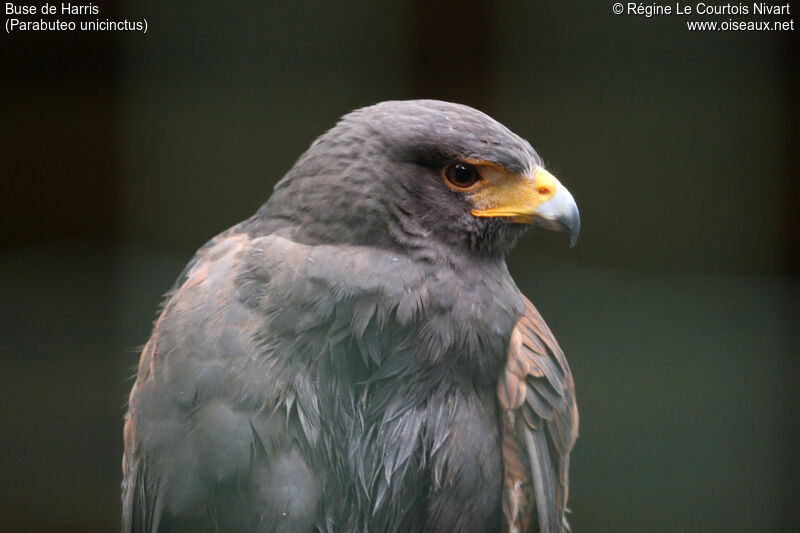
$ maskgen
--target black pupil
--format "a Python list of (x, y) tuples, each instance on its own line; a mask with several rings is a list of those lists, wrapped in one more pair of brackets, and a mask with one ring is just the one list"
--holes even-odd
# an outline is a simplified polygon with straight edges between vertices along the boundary
[(474, 179), (474, 169), (465, 165), (461, 164), (456, 164), (454, 170), (453, 174), (453, 178), (456, 183), (460, 185), (466, 185), (471, 183)]

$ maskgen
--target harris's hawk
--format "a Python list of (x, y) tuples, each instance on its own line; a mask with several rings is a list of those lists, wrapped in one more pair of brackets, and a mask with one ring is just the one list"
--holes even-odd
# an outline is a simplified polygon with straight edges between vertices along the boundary
[(548, 172), (530, 144), (488, 116), (469, 107), (438, 101), (383, 102), (351, 113), (315, 141), (277, 185), (272, 196), (254, 216), (211, 240), (197, 252), (177, 281), (142, 352), (137, 378), (131, 392), (124, 433), (123, 530), (127, 532), (263, 532), (564, 531), (570, 455), (578, 424), (573, 382), (565, 357), (537, 310), (519, 291), (506, 268), (505, 254), (531, 224), (570, 231), (574, 242), (579, 230), (578, 210), (569, 192)]

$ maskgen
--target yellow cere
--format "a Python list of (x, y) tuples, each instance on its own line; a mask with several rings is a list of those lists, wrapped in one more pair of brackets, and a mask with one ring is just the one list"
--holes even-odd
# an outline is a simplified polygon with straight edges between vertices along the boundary
[(558, 182), (554, 176), (541, 167), (535, 167), (533, 177), (510, 173), (498, 167), (486, 165), (481, 168), (482, 177), (487, 181), (486, 185), (475, 192), (471, 197), (475, 207), (471, 212), (476, 217), (510, 217), (521, 222), (531, 220), (540, 204), (552, 198), (558, 186)]

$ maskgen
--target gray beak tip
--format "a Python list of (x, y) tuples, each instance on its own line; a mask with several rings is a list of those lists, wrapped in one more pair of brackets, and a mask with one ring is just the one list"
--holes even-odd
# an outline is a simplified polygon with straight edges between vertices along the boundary
[(570, 234), (570, 248), (574, 247), (578, 239), (580, 231), (580, 217), (576, 207), (575, 211), (575, 215), (573, 219), (567, 222), (567, 227)]
[(570, 247), (574, 247), (578, 239), (581, 224), (579, 210), (572, 196), (566, 188), (560, 186), (553, 198), (540, 205), (534, 218), (534, 224), (550, 229), (565, 231), (569, 232), (570, 236)]

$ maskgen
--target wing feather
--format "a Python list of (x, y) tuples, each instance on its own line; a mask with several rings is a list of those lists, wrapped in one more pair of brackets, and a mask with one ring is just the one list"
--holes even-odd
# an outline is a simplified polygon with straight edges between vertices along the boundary
[(536, 308), (525, 297), (526, 311), (517, 323), (510, 340), (505, 370), (498, 383), (498, 398), (502, 411), (502, 431), (504, 474), (503, 515), (509, 533), (523, 533), (536, 530), (535, 523), (541, 533), (560, 533), (569, 529), (565, 516), (567, 509), (569, 455), (578, 433), (578, 417), (573, 380), (564, 354)]

